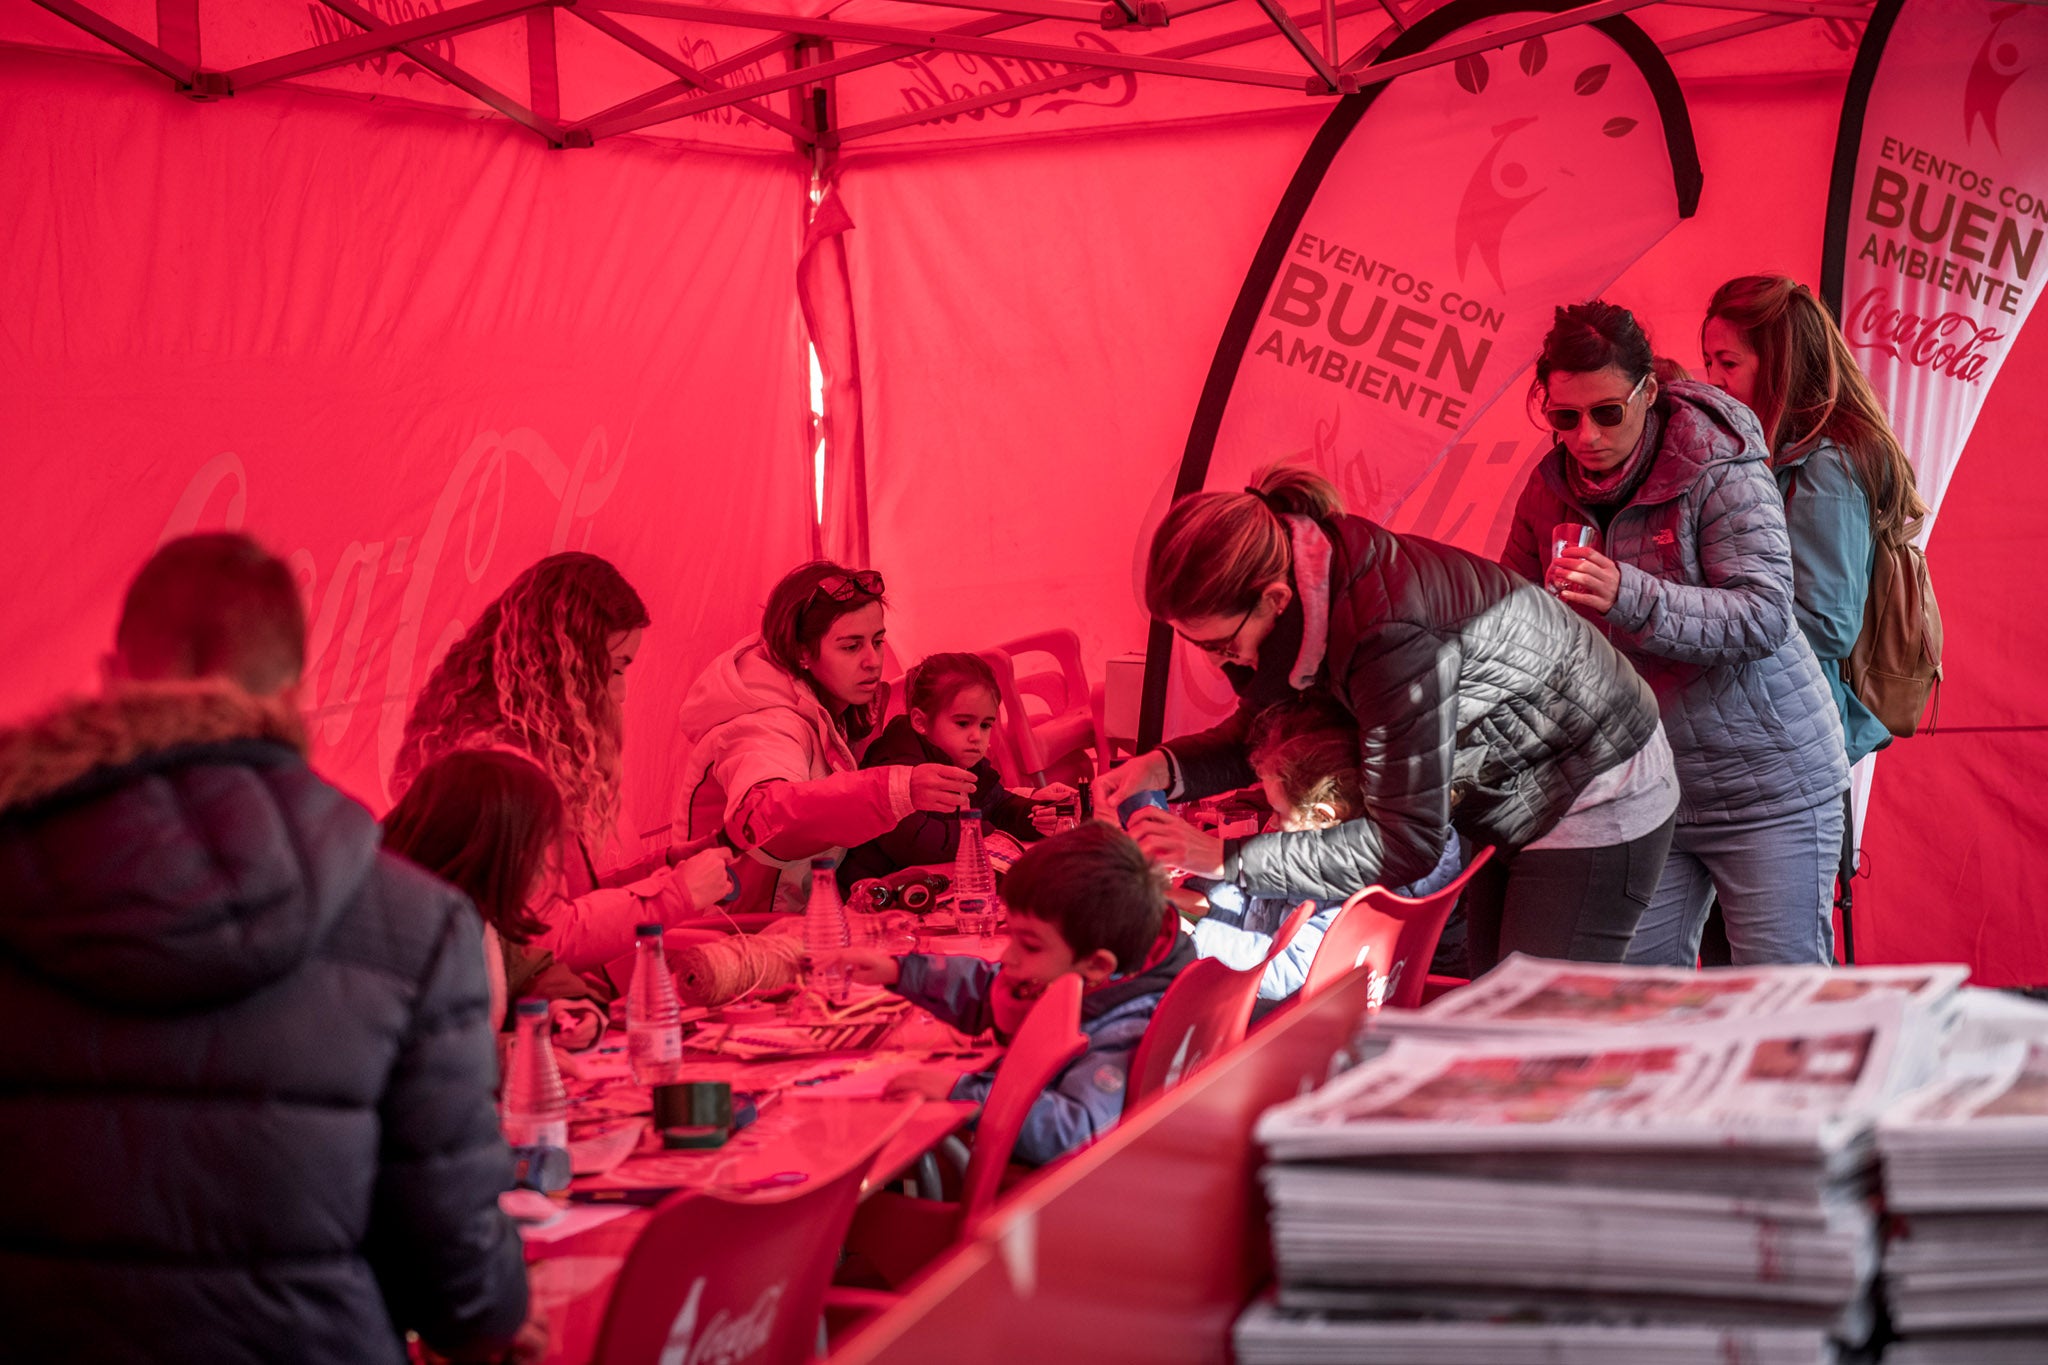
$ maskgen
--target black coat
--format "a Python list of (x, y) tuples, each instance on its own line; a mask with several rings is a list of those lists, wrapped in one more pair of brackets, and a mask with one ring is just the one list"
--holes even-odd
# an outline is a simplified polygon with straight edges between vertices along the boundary
[[(952, 863), (957, 852), (960, 828), (958, 817), (919, 811), (904, 818), (891, 832), (849, 850), (840, 867), (838, 878), (842, 893), (862, 878), (884, 878), (904, 868)], [(992, 762), (984, 757), (972, 770), (977, 782), (972, 800), (983, 815), (984, 830), (1004, 832), (1025, 843), (1042, 837), (1031, 821), (1033, 803), (1004, 788)], [(897, 716), (869, 746), (862, 759), (863, 768), (953, 763), (954, 759), (915, 731), (909, 716)]]
[[(1262, 891), (1335, 900), (1374, 882), (1401, 886), (1432, 871), (1455, 827), (1477, 843), (1519, 848), (1551, 829), (1592, 778), (1635, 755), (1654, 733), (1659, 715), (1652, 690), (1599, 632), (1537, 585), (1466, 551), (1346, 516), (1322, 527), (1332, 543), (1327, 647), (1314, 685), (1327, 689), (1359, 723), (1366, 816), (1326, 830), (1259, 835), (1229, 844), (1226, 877)], [(1225, 667), (1241, 706), (1216, 728), (1169, 742), (1187, 797), (1199, 797), (1251, 783), (1244, 742), (1257, 712), (1286, 697), (1304, 633), (1300, 591), (1262, 645), (1257, 668)]]
[(446, 1351), (489, 1350), (510, 1341), (527, 1309), (518, 1235), (495, 1204), (511, 1173), (492, 1104), (495, 1064), (479, 918), (456, 892), (380, 850), (377, 824), (363, 808), (315, 776), (287, 738), (295, 727), (283, 712), (216, 685), (147, 687), (70, 708), (27, 728), (0, 733), (0, 988), (11, 1022), (0, 1034), (0, 1355), (30, 1361), (401, 1362), (406, 1328)]

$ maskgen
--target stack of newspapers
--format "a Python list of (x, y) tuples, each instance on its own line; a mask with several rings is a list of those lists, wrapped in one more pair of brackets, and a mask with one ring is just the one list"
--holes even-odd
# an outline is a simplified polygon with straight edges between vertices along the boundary
[(1240, 1318), (1234, 1344), (1242, 1362), (1340, 1360), (1367, 1365), (1593, 1363), (1831, 1362), (1872, 1338), (1878, 1250), (1873, 1130), (1879, 1112), (1934, 1065), (1938, 1027), (1965, 974), (1946, 967), (1845, 972), (1791, 967), (1710, 974), (1515, 959), (1427, 1012), (1382, 1017), (1363, 1063), (1260, 1120), (1279, 1290)]
[(1894, 1329), (1904, 1338), (1885, 1357), (1902, 1365), (2040, 1365), (2048, 1360), (2048, 1007), (2006, 996), (1972, 991), (1954, 1030), (1939, 1080), (1904, 1098), (1881, 1118), (1878, 1132), (1890, 1218), (1883, 1273)]

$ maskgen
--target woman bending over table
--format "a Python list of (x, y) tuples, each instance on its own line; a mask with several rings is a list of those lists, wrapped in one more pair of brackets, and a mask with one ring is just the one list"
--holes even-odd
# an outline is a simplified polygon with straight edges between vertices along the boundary
[(913, 812), (951, 813), (964, 809), (977, 784), (974, 773), (946, 762), (861, 769), (858, 758), (886, 705), (881, 682), (885, 614), (884, 583), (879, 574), (818, 560), (792, 570), (770, 591), (760, 632), (719, 656), (693, 683), (681, 709), (681, 729), (685, 748), (672, 838), (680, 849), (722, 840), (745, 855), (735, 866), (742, 893), (735, 909), (802, 911), (808, 892), (808, 862), (885, 835)]
[(456, 750), (503, 747), (528, 755), (553, 780), (565, 809), (564, 833), (531, 910), (544, 929), (529, 944), (576, 972), (592, 971), (634, 950), (634, 925), (645, 920), (672, 923), (704, 914), (727, 892), (729, 855), (717, 849), (624, 886), (606, 886), (596, 859), (612, 841), (618, 808), (626, 671), (638, 652), (649, 618), (641, 599), (614, 566), (595, 555), (571, 551), (543, 559), (522, 573), (483, 613), (433, 670), (408, 719), (393, 777), (401, 796), (432, 760)]
[(1145, 579), (1148, 609), (1222, 667), (1241, 703), (1224, 723), (1140, 756), (1097, 783), (1100, 809), (1147, 788), (1193, 799), (1250, 783), (1246, 738), (1263, 708), (1320, 685), (1357, 726), (1364, 815), (1332, 825), (1221, 841), (1160, 810), (1139, 811), (1130, 828), (1157, 861), (1267, 894), (1337, 901), (1370, 884), (1404, 885), (1432, 873), (1455, 834), (1497, 849), (1508, 869), (1490, 916), (1473, 909), (1475, 969), (1505, 950), (1590, 960), (1619, 960), (1660, 872), (1676, 798), (1653, 694), (1601, 634), (1542, 590), (1481, 557), (1347, 515), (1330, 482), (1308, 470), (1269, 466), (1242, 492), (1203, 492), (1176, 501), (1153, 538)]

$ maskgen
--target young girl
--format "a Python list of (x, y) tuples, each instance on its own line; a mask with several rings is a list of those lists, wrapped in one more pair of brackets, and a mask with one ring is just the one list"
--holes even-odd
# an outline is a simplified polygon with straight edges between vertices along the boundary
[(538, 996), (564, 1003), (557, 1025), (570, 1035), (562, 1040), (575, 1047), (586, 1032), (592, 1042), (604, 1021), (593, 986), (555, 962), (549, 952), (532, 944), (548, 927), (531, 909), (564, 826), (564, 806), (552, 780), (528, 758), (503, 748), (453, 751), (424, 767), (384, 822), (384, 846), (466, 893), (484, 921), (486, 965), (491, 977), (493, 1026), (502, 1026), (506, 999)]
[[(1330, 829), (1365, 814), (1357, 727), (1333, 700), (1310, 692), (1262, 712), (1249, 737), (1249, 762), (1275, 815), (1268, 829), (1283, 832)], [(1197, 953), (1245, 970), (1265, 960), (1275, 933), (1302, 899), (1241, 892), (1231, 884), (1190, 883), (1206, 892), (1205, 899), (1181, 912), (1190, 919)], [(1276, 1001), (1292, 996), (1302, 986), (1315, 953), (1343, 901), (1318, 899), (1315, 912), (1284, 951), (1267, 965), (1258, 990), (1261, 1000)], [(1403, 896), (1425, 896), (1453, 881), (1463, 866), (1457, 839), (1449, 840), (1436, 868), (1422, 880), (1396, 891)]]
[(681, 709), (681, 730), (687, 752), (681, 765), (673, 839), (682, 848), (721, 838), (746, 854), (736, 865), (742, 891), (736, 909), (802, 912), (807, 897), (809, 860), (875, 839), (915, 812), (947, 813), (967, 807), (975, 776), (945, 760), (910, 767), (859, 768), (857, 754), (884, 707), (881, 680), (885, 615), (884, 584), (880, 574), (816, 560), (792, 570), (770, 591), (760, 633), (724, 652), (694, 681)]
[(703, 914), (729, 890), (729, 854), (715, 849), (625, 887), (606, 887), (597, 861), (611, 841), (618, 805), (626, 676), (650, 619), (640, 598), (615, 567), (593, 554), (571, 552), (546, 557), (518, 576), (452, 647), (430, 675), (409, 717), (393, 777), (401, 795), (433, 759), (457, 750), (505, 746), (530, 756), (551, 779), (564, 805), (564, 829), (553, 871), (534, 896), (534, 916), (545, 926), (532, 942), (574, 971), (593, 971), (634, 951), (634, 925), (647, 920), (671, 923)]
[[(1037, 801), (1060, 796), (1061, 788), (1045, 788), (1026, 798), (1004, 788), (988, 755), (998, 714), (997, 683), (988, 663), (969, 652), (930, 655), (907, 676), (907, 714), (895, 718), (870, 746), (861, 765), (866, 768), (942, 763), (969, 771), (976, 781), (969, 804), (982, 812), (984, 827), (1029, 843), (1047, 833), (1055, 812)], [(951, 863), (957, 850), (960, 827), (958, 819), (917, 811), (899, 822), (893, 830), (849, 851), (838, 872), (843, 889), (864, 878), (883, 877), (907, 867)]]

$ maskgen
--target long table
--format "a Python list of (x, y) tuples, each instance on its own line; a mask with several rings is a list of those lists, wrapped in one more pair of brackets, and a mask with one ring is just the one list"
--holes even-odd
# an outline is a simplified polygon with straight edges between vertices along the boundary
[[(889, 1009), (885, 1035), (871, 1045), (740, 1059), (701, 1044), (771, 1043), (791, 1022), (787, 1016), (742, 1010), (734, 1020), (706, 1019), (690, 1041), (674, 1080), (724, 1080), (758, 1104), (758, 1118), (716, 1150), (664, 1150), (651, 1127), (649, 1091), (633, 1083), (625, 1064), (624, 1037), (618, 1033), (590, 1053), (565, 1059), (565, 1081), (571, 1093), (571, 1142), (583, 1170), (595, 1147), (630, 1144), (632, 1153), (606, 1171), (577, 1176), (558, 1219), (524, 1229), (534, 1306), (550, 1323), (549, 1362), (579, 1365), (592, 1357), (615, 1277), (650, 1215), (648, 1205), (679, 1189), (741, 1194), (783, 1188), (842, 1171), (853, 1158), (887, 1134), (865, 1188), (871, 1192), (903, 1176), (928, 1152), (972, 1121), (978, 1105), (884, 1097), (891, 1078), (911, 1068), (938, 1067), (969, 1074), (993, 1064), (1001, 1052), (967, 1038), (905, 1002), (879, 1002), (850, 1016), (848, 1023)], [(952, 950), (992, 957), (1000, 941), (954, 940)]]

